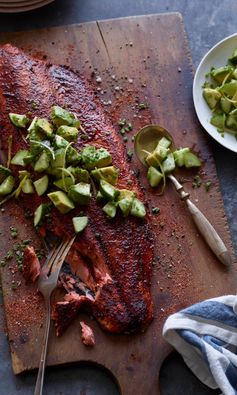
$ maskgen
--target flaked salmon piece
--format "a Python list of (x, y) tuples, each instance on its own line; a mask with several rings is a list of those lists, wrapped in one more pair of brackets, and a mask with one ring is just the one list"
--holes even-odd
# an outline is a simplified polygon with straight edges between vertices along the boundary
[(34, 249), (35, 248), (31, 246), (27, 246), (24, 251), (23, 255), (23, 259), (22, 263), (23, 267), (23, 277), (24, 277), (26, 281), (30, 281), (35, 282), (39, 276), (40, 272), (40, 263), (38, 258)]

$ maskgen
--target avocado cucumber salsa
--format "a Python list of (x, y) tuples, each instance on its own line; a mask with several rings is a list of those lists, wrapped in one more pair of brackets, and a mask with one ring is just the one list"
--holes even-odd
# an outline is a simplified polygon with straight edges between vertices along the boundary
[(227, 132), (232, 134), (237, 137), (237, 49), (235, 49), (231, 57), (227, 61), (226, 65), (218, 68), (212, 67), (206, 76), (206, 80), (203, 86), (203, 96), (206, 102), (213, 113), (213, 114), (209, 122), (216, 127), (218, 132), (220, 132), (224, 138), (224, 133)]
[(148, 169), (147, 175), (148, 181), (151, 187), (157, 187), (163, 180), (163, 184), (162, 193), (164, 189), (166, 184), (166, 174), (168, 174), (175, 170), (176, 166), (181, 167), (183, 166), (187, 168), (196, 167), (201, 166), (201, 162), (197, 156), (187, 147), (178, 149), (172, 152), (170, 148), (171, 142), (168, 138), (162, 137), (158, 142), (157, 146), (151, 153), (147, 152), (147, 155), (145, 159)]
[[(135, 192), (124, 189), (120, 189), (116, 187), (120, 171), (112, 164), (112, 157), (108, 150), (102, 147), (98, 148), (92, 145), (85, 145), (79, 152), (73, 144), (76, 141), (81, 129), (80, 122), (73, 114), (58, 106), (52, 106), (50, 119), (36, 117), (32, 120), (25, 114), (10, 113), (9, 118), (14, 127), (27, 129), (28, 134), (24, 139), (27, 143), (27, 148), (19, 150), (12, 158), (10, 141), (8, 149), (8, 162), (6, 166), (0, 165), (0, 194), (2, 198), (0, 206), (13, 197), (18, 198), (20, 194), (37, 194), (37, 196), (47, 196), (48, 202), (39, 204), (34, 214), (34, 227), (40, 227), (49, 214), (53, 204), (62, 214), (66, 214), (77, 206), (84, 206), (88, 204), (92, 196), (92, 189), (96, 194), (96, 201), (102, 205), (102, 209), (107, 217), (114, 218), (119, 210), (124, 217), (131, 215), (143, 219), (146, 215), (145, 206), (137, 197)], [(84, 216), (72, 217), (72, 223), (76, 233), (83, 231), (88, 223), (88, 218)], [(14, 167), (14, 176), (12, 170)]]

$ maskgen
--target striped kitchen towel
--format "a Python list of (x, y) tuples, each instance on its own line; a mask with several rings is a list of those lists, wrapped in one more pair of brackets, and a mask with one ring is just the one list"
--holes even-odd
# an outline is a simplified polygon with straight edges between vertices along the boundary
[(163, 336), (182, 356), (185, 362), (197, 377), (205, 384), (211, 388), (219, 388), (224, 395), (237, 395), (237, 296), (232, 295), (228, 295), (203, 301), (185, 309), (168, 317), (163, 328)]

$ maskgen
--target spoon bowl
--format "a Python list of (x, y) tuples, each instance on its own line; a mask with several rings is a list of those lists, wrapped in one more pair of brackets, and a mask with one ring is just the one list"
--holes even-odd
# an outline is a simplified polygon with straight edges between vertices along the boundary
[[(226, 265), (230, 265), (231, 261), (231, 257), (225, 245), (222, 240), (208, 220), (204, 215), (189, 198), (189, 193), (185, 192), (182, 186), (172, 173), (165, 174), (172, 182), (179, 193), (181, 199), (185, 202), (190, 213), (200, 233), (219, 260)], [(159, 125), (148, 125), (144, 127), (136, 134), (134, 142), (134, 147), (137, 158), (147, 167), (145, 159), (148, 155), (154, 151), (159, 141), (163, 137), (165, 137), (171, 141), (170, 150), (174, 152), (175, 146), (172, 137), (168, 131)]]
[(149, 151), (150, 154), (156, 147), (159, 141), (162, 137), (165, 137), (171, 141), (171, 145), (170, 148), (172, 152), (175, 148), (172, 136), (171, 135), (167, 130), (162, 127), (158, 125), (154, 125), (150, 124), (152, 125), (147, 125), (140, 129), (138, 133), (136, 134), (134, 142), (134, 146), (136, 155), (139, 160), (146, 166), (147, 166), (145, 159)]

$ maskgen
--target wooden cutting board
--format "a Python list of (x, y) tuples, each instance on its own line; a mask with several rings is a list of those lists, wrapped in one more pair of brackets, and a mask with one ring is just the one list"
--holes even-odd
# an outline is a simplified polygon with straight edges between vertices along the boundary
[[(206, 135), (199, 124), (195, 115), (192, 100), (192, 84), (193, 74), (190, 54), (181, 16), (176, 13), (126, 18), (25, 32), (0, 34), (0, 43), (10, 42), (23, 48), (27, 52), (54, 63), (65, 64), (85, 75), (95, 83), (95, 90), (105, 104), (105, 108), (115, 125), (120, 117), (128, 119), (135, 124), (126, 147), (132, 147), (131, 136), (140, 127), (148, 123), (159, 123), (172, 132), (177, 146), (189, 146), (199, 153), (203, 161), (203, 166), (199, 174), (203, 182), (199, 188), (191, 188), (195, 171), (180, 171), (179, 175), (185, 182), (185, 189), (191, 193), (192, 199), (206, 215), (231, 250), (231, 242), (214, 163)], [(88, 349), (80, 341), (79, 321), (72, 325), (61, 339), (57, 339), (52, 328), (49, 342), (48, 365), (57, 365), (70, 362), (91, 361), (109, 370), (117, 380), (123, 394), (153, 395), (158, 393), (159, 371), (161, 364), (172, 348), (162, 339), (162, 327), (168, 315), (195, 302), (208, 298), (236, 292), (236, 262), (228, 270), (220, 264), (199, 235), (184, 204), (169, 183), (163, 196), (159, 196), (148, 187), (144, 170), (133, 155), (131, 166), (133, 170), (140, 170), (140, 181), (145, 188), (150, 210), (154, 207), (160, 207), (160, 214), (151, 214), (156, 241), (152, 290), (155, 306), (154, 319), (146, 333), (130, 336), (117, 336), (104, 333), (90, 317), (83, 317), (95, 329), (96, 347)], [(7, 324), (14, 372), (19, 373), (38, 366), (43, 328), (44, 311), (41, 296), (37, 295), (35, 287), (25, 286), (23, 280), (18, 288), (18, 282), (22, 280), (21, 275), (15, 271), (15, 262), (13, 257), (1, 271)], [(2, 213), (1, 229), (2, 235), (1, 244), (2, 256), (6, 255), (12, 244), (29, 237), (38, 244), (30, 220), (19, 208), (17, 218), (11, 218), (16, 202), (10, 202)], [(17, 224), (19, 237), (13, 240), (9, 228)], [(21, 314), (22, 309), (29, 311), (29, 319), (22, 323)], [(149, 108), (138, 111), (138, 103), (148, 103)], [(203, 184), (209, 180), (213, 183), (207, 193)], [(102, 82), (96, 83), (96, 77), (101, 77)]]

